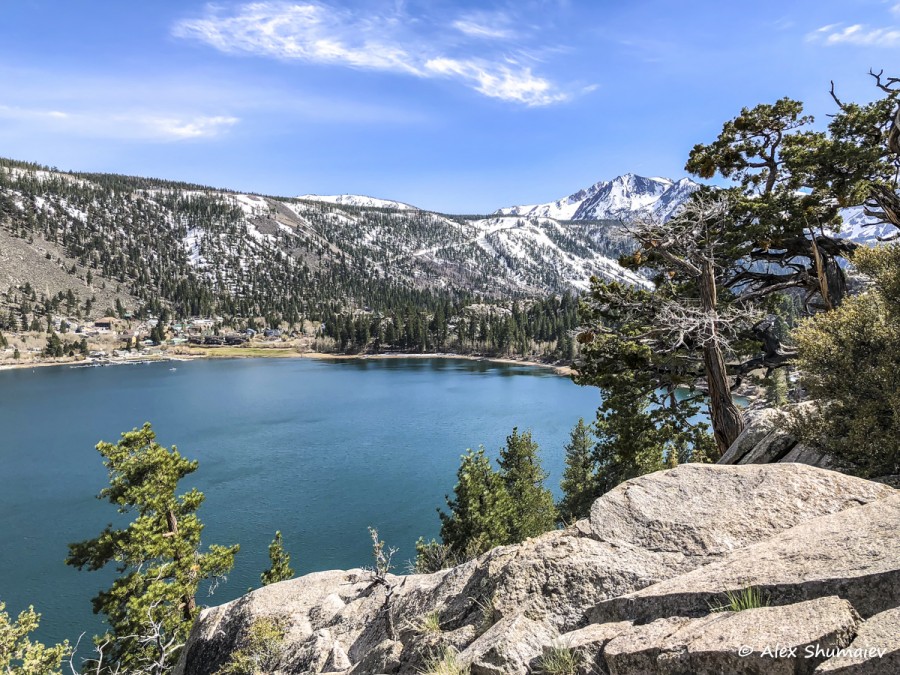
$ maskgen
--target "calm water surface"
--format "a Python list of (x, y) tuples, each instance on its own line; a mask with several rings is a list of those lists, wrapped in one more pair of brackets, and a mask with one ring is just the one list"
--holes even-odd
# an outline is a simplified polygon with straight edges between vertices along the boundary
[(281, 529), (296, 572), (369, 565), (371, 549), (366, 526), (376, 526), (387, 543), (399, 547), (401, 564), (413, 557), (416, 538), (437, 536), (440, 525), (435, 510), (453, 487), (460, 454), (483, 443), (493, 457), (513, 427), (530, 428), (541, 447), (551, 486), (557, 495), (567, 435), (579, 418), (593, 419), (600, 393), (538, 368), (463, 360), (403, 359), (328, 362), (307, 360), (253, 359), (228, 361), (203, 361), (86, 369), (48, 368), (0, 372), (0, 598), (13, 613), (32, 605), (44, 615), (39, 637), (50, 642), (100, 631), (99, 619), (91, 614), (90, 597), (111, 581), (108, 572), (79, 572), (63, 564), (69, 542), (91, 538), (116, 517), (114, 507), (94, 497), (106, 482), (106, 471), (94, 446), (100, 439), (115, 442), (121, 432), (151, 421), (162, 445), (176, 444), (183, 455), (200, 461), (200, 469), (181, 483), (181, 492), (195, 486), (207, 494), (199, 515), (205, 524), (204, 543), (242, 544), (234, 571), (213, 597), (197, 598), (203, 605), (221, 604), (259, 585), (259, 574), (268, 564), (267, 547), (277, 529)]

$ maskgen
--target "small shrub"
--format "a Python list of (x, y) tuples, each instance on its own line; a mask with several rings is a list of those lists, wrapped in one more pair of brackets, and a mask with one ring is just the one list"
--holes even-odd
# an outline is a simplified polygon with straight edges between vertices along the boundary
[(570, 648), (563, 646), (552, 646), (545, 650), (539, 661), (539, 672), (549, 675), (575, 675), (577, 671), (579, 663), (579, 658), (577, 652)]
[(433, 539), (427, 543), (421, 536), (416, 543), (416, 559), (409, 566), (409, 572), (416, 574), (430, 574), (454, 566), (455, 557), (448, 546)]
[(482, 600), (475, 598), (471, 598), (476, 605), (481, 609), (481, 619), (477, 629), (478, 636), (484, 633), (498, 621), (500, 617), (495, 607), (493, 595), (484, 597)]
[(441, 633), (440, 616), (439, 611), (435, 610), (424, 616), (416, 626), (420, 634), (437, 634)]
[(762, 593), (758, 588), (748, 586), (739, 592), (725, 591), (725, 604), (718, 606), (710, 607), (711, 611), (717, 612), (726, 611), (738, 612), (746, 610), (769, 606), (769, 598)]
[(282, 652), (282, 645), (285, 633), (284, 627), (279, 621), (269, 618), (261, 618), (254, 621), (250, 627), (245, 647), (237, 650), (233, 653), (230, 660), (215, 675), (261, 675), (272, 672), (276, 668)]
[(376, 528), (368, 527), (373, 546), (372, 551), (375, 565), (373, 571), (378, 581), (386, 584), (386, 577), (394, 567), (393, 558), (398, 549), (394, 547), (386, 547), (384, 541), (380, 540), (378, 532)]
[(443, 649), (440, 653), (426, 660), (424, 670), (420, 671), (421, 675), (470, 675), (470, 668), (459, 660), (458, 653), (452, 648), (448, 647)]
[(433, 539), (427, 542), (421, 536), (416, 543), (416, 559), (408, 565), (408, 572), (416, 574), (427, 574), (454, 567), (465, 563), (477, 557), (484, 552), (480, 541), (476, 540), (469, 543), (463, 552), (455, 552), (447, 545)]

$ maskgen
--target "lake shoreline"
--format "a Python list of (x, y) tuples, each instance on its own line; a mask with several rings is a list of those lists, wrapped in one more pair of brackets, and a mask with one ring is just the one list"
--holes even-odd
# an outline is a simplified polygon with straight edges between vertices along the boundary
[(510, 358), (481, 356), (447, 353), (392, 353), (351, 355), (341, 354), (333, 354), (317, 352), (309, 352), (298, 355), (303, 358), (310, 358), (322, 360), (349, 360), (390, 359), (448, 359), (477, 361), (551, 369), (558, 375), (567, 377), (573, 375), (575, 371), (569, 366), (562, 366), (548, 363)]
[(149, 362), (172, 362), (211, 359), (286, 358), (290, 359), (303, 358), (327, 361), (400, 359), (448, 359), (478, 361), (551, 369), (557, 376), (570, 377), (576, 371), (570, 366), (562, 366), (548, 363), (510, 358), (447, 353), (389, 353), (367, 354), (344, 354), (321, 352), (300, 352), (295, 350), (274, 348), (239, 348), (212, 348), (200, 353), (195, 350), (143, 357), (139, 359), (124, 359), (94, 364), (83, 361), (67, 361), (59, 362), (41, 361), (22, 363), (0, 364), (0, 371), (25, 369), (43, 367), (102, 367), (118, 365), (137, 365)]

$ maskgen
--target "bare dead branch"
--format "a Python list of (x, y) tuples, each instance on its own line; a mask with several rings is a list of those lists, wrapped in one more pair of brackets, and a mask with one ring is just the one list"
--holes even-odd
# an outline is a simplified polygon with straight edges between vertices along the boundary
[(876, 74), (873, 69), (870, 69), (868, 74), (874, 78), (876, 82), (876, 86), (883, 91), (890, 94), (900, 92), (900, 78), (896, 77), (887, 77), (883, 83), (882, 78), (884, 71), (883, 69)]
[(830, 94), (832, 98), (841, 110), (845, 110), (845, 106), (843, 102), (839, 99), (835, 92), (835, 87), (834, 82), (832, 79), (830, 82)]

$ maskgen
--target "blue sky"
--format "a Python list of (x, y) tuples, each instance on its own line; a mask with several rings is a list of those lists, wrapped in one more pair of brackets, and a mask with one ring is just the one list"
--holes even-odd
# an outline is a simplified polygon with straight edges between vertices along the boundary
[(429, 209), (469, 213), (487, 212), (506, 205), (548, 201), (625, 172), (679, 177), (692, 144), (709, 141), (740, 108), (789, 96), (803, 100), (822, 125), (833, 108), (827, 91), (832, 78), (844, 100), (871, 99), (876, 93), (866, 73), (870, 67), (900, 76), (900, 4), (899, 0), (731, 1), (674, 2), (659, 0), (532, 0), (465, 2), (402, 0), (301, 0), (278, 2), (0, 0), (0, 155), (72, 169), (150, 175), (278, 195), (358, 193), (406, 201)]

